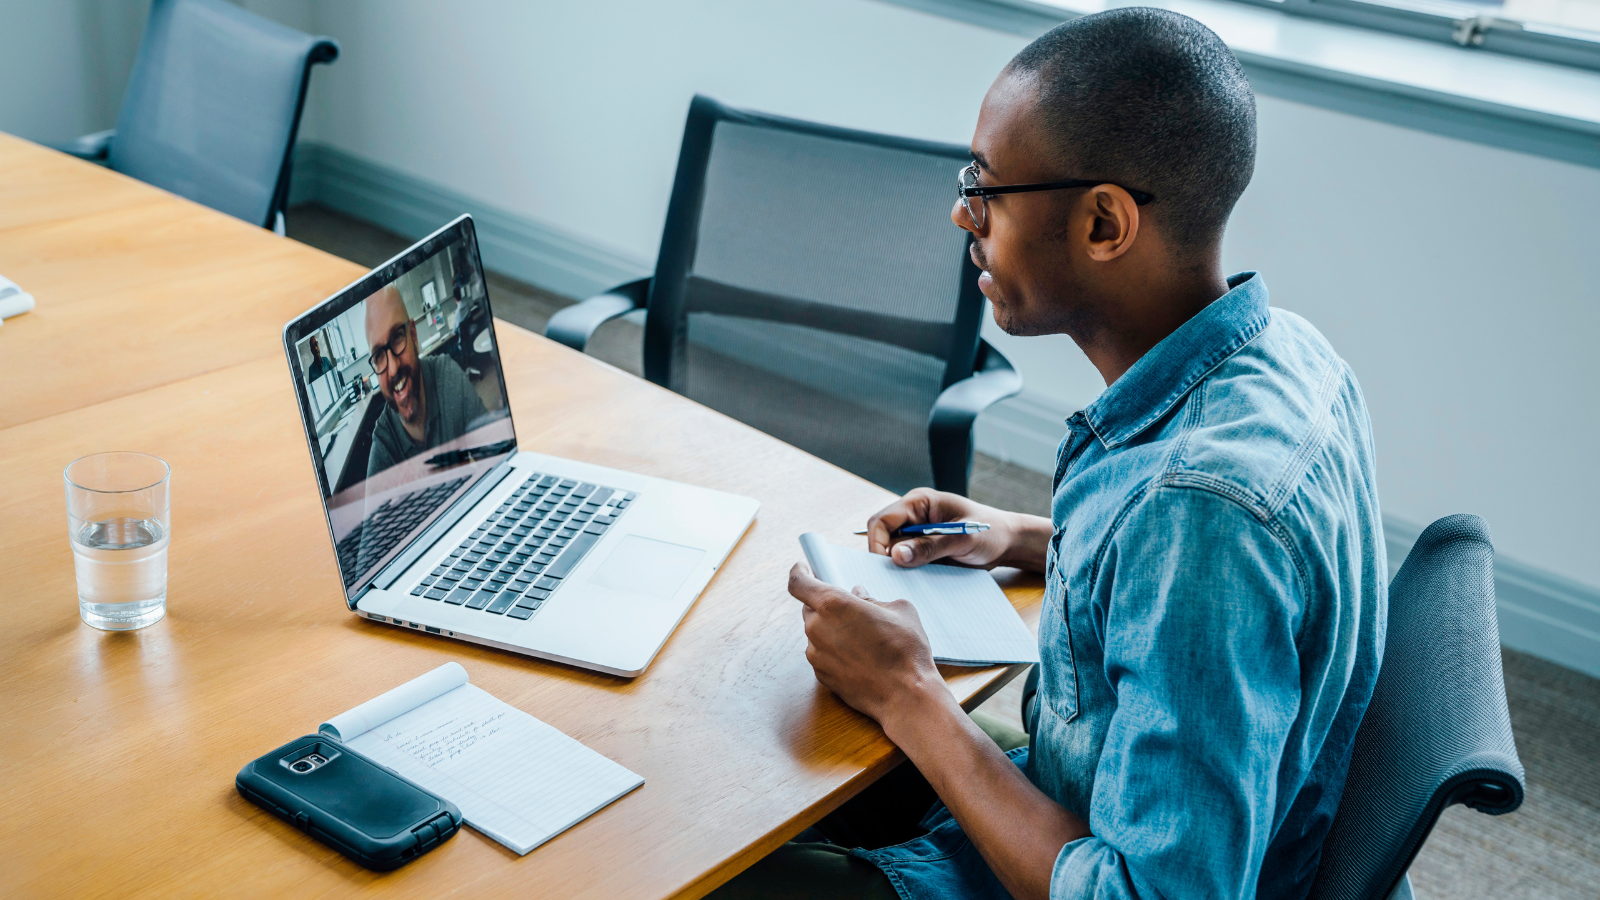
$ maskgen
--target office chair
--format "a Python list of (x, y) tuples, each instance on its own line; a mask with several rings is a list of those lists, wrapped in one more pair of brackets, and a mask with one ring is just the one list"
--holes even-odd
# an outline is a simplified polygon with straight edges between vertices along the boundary
[(1379, 900), (1412, 896), (1406, 871), (1444, 809), (1459, 802), (1494, 816), (1519, 808), (1525, 793), (1524, 772), (1517, 753), (1506, 703), (1494, 589), (1493, 550), (1486, 523), (1475, 515), (1452, 515), (1436, 521), (1421, 534), (1391, 584), (1385, 655), (1374, 693), (1355, 740), (1345, 789), (1327, 839), (1309, 900)]
[(956, 172), (971, 159), (968, 148), (838, 128), (727, 107), (697, 95), (690, 107), (654, 277), (633, 281), (556, 313), (544, 334), (581, 351), (598, 325), (636, 309), (646, 309), (643, 351), (646, 377), (899, 493), (922, 484), (965, 495), (971, 466), (973, 421), (984, 408), (1020, 390), (1022, 380), (1002, 354), (977, 336), (984, 303), (967, 250), (969, 236), (949, 223)]
[(292, 152), (313, 64), (334, 62), (340, 52), (337, 43), (327, 37), (313, 37), (273, 22), (222, 0), (154, 0), (115, 129), (81, 137), (56, 148), (81, 158), (105, 161), (110, 168), (255, 224), (283, 233), (282, 213), (288, 200)]
[[(1421, 534), (1391, 584), (1384, 659), (1374, 693), (1354, 741), (1345, 786), (1308, 900), (1411, 900), (1407, 870), (1444, 809), (1459, 802), (1495, 816), (1516, 810), (1524, 798), (1524, 771), (1516, 751), (1506, 703), (1495, 602), (1492, 546), (1485, 521), (1474, 515), (1454, 515), (1436, 521)], [(1031, 734), (1037, 704), (1038, 667), (1030, 671), (1023, 693), (1024, 722)]]

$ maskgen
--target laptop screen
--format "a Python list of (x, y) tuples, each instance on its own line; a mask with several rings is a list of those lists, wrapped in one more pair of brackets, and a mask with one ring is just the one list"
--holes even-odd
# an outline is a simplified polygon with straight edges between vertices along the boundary
[(377, 573), (481, 477), (516, 448), (485, 282), (471, 220), (463, 216), (286, 326), (285, 344), (347, 595), (351, 603)]

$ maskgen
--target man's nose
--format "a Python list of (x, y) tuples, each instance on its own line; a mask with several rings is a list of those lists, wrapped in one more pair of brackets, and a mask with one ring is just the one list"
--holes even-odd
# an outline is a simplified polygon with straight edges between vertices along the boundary
[(954, 203), (951, 212), (951, 220), (957, 227), (970, 232), (976, 235), (979, 231), (968, 213), (965, 205), (959, 197)]

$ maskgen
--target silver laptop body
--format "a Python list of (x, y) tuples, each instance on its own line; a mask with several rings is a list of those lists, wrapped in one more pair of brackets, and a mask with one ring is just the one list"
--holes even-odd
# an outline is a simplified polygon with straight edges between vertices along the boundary
[(518, 449), (473, 224), (464, 215), (292, 321), (284, 328), (284, 343), (349, 608), (368, 619), (623, 676), (636, 676), (646, 668), (755, 517), (758, 504), (749, 498)]

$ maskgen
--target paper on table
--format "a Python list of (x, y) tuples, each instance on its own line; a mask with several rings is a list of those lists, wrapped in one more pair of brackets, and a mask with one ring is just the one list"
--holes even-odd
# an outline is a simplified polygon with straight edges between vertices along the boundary
[(13, 317), (29, 311), (34, 308), (34, 298), (4, 276), (0, 276), (0, 325), (7, 318)]
[(523, 855), (642, 784), (644, 779), (550, 726), (468, 683), (465, 670), (453, 661), (328, 721), (321, 730), (343, 736), (344, 744), (457, 804), (468, 825)]
[(990, 574), (982, 570), (935, 564), (909, 569), (898, 567), (885, 556), (828, 544), (819, 534), (805, 533), (800, 540), (809, 563), (820, 580), (847, 590), (860, 585), (876, 600), (907, 599), (916, 607), (936, 661), (962, 665), (1038, 663), (1038, 643)]
[(369, 731), (468, 683), (468, 674), (460, 664), (452, 661), (341, 714), (320, 725), (319, 731), (349, 743)]

